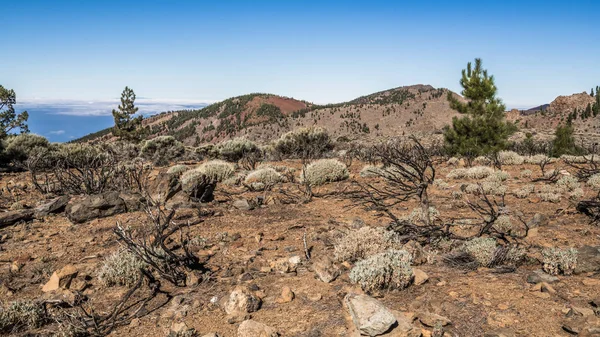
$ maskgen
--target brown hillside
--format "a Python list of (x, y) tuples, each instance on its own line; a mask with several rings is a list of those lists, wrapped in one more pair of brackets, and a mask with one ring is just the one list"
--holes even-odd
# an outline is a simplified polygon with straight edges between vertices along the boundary
[(428, 134), (439, 132), (456, 114), (450, 107), (447, 99), (448, 89), (435, 89), (427, 84), (395, 88), (360, 97), (352, 101), (336, 104), (316, 105), (290, 98), (267, 94), (253, 94), (236, 97), (217, 103), (200, 110), (180, 112), (165, 114), (149, 123), (153, 131), (152, 136), (169, 134), (174, 136), (188, 145), (197, 145), (216, 142), (241, 136), (260, 142), (268, 142), (295, 128), (316, 125), (326, 128), (334, 138), (361, 139), (371, 140), (377, 137), (399, 136), (404, 134), (421, 133)]

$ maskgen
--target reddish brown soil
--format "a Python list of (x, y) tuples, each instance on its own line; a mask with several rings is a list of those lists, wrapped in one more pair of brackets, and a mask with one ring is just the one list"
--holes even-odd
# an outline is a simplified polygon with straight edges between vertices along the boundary
[[(347, 269), (335, 282), (327, 284), (316, 279), (309, 262), (304, 261), (296, 273), (288, 274), (260, 271), (277, 258), (304, 254), (302, 238), (306, 231), (313, 258), (332, 254), (332, 241), (339, 233), (348, 231), (354, 218), (359, 217), (370, 226), (384, 226), (389, 221), (380, 213), (350, 207), (351, 203), (340, 194), (318, 197), (308, 204), (280, 204), (284, 197), (276, 191), (266, 193), (276, 202), (250, 211), (233, 210), (230, 200), (217, 190), (218, 201), (205, 207), (218, 213), (192, 228), (191, 235), (206, 238), (214, 255), (208, 261), (207, 266), (212, 272), (210, 280), (197, 286), (177, 289), (163, 282), (165, 289), (190, 299), (191, 307), (186, 316), (173, 319), (168, 303), (131, 324), (117, 329), (112, 336), (165, 336), (174, 320), (181, 320), (201, 333), (218, 332), (220, 336), (235, 336), (239, 322), (230, 324), (224, 311), (217, 305), (211, 303), (211, 297), (223, 298), (238, 284), (256, 285), (263, 295), (261, 309), (251, 315), (253, 319), (276, 328), (282, 336), (349, 336), (354, 328), (341, 299), (349, 290), (360, 291), (349, 282)], [(577, 213), (566, 197), (556, 204), (541, 202), (538, 198), (518, 199), (508, 194), (506, 201), (511, 210), (521, 212), (526, 220), (538, 212), (550, 217), (549, 225), (534, 231), (524, 241), (530, 261), (512, 273), (500, 274), (486, 268), (468, 272), (451, 268), (436, 260), (419, 267), (429, 275), (429, 281), (423, 285), (381, 294), (380, 300), (391, 309), (406, 312), (430, 311), (449, 317), (453, 323), (445, 331), (452, 336), (479, 336), (498, 328), (508, 327), (519, 336), (569, 336), (561, 327), (565, 324), (577, 326), (593, 323), (598, 317), (567, 317), (566, 313), (571, 306), (590, 308), (588, 301), (600, 298), (600, 277), (596, 275), (560, 276), (554, 294), (535, 292), (526, 281), (527, 273), (540, 268), (539, 258), (541, 247), (579, 247), (583, 245), (600, 245), (600, 228), (589, 224), (588, 219)], [(104, 310), (126, 291), (121, 287), (105, 288), (98, 282), (96, 273), (104, 257), (116, 250), (119, 246), (112, 230), (117, 222), (136, 227), (146, 223), (145, 213), (136, 212), (74, 225), (62, 215), (50, 216), (45, 220), (0, 229), (0, 236), (9, 235), (0, 245), (0, 300), (6, 301), (41, 298), (43, 294), (40, 288), (54, 271), (67, 264), (74, 264), (80, 271), (80, 277), (88, 275), (90, 288), (85, 291), (92, 304)], [(474, 218), (473, 213), (461, 202), (450, 198), (451, 190), (458, 190), (463, 181), (453, 181), (444, 177), (451, 169), (443, 165), (437, 175), (452, 186), (447, 190), (431, 189), (432, 201), (444, 218)], [(509, 191), (516, 190), (531, 179), (516, 178), (522, 169), (531, 169), (535, 175), (539, 174), (537, 166), (505, 166), (510, 175)], [(31, 257), (20, 272), (10, 273), (8, 262), (23, 256)], [(276, 302), (284, 286), (290, 287), (297, 296), (290, 304)], [(317, 193), (341, 191), (350, 183), (340, 182), (318, 189)], [(20, 197), (27, 203), (33, 204), (42, 197), (29, 190)], [(416, 205), (415, 201), (398, 206), (397, 214), (408, 214)], [(0, 186), (5, 186), (9, 180), (23, 181), (23, 175), (6, 175), (0, 181)], [(363, 180), (357, 175), (363, 165), (355, 162), (351, 168), (352, 178)], [(260, 194), (227, 188), (250, 200)], [(32, 333), (43, 333), (57, 329), (57, 325), (48, 325)], [(223, 238), (223, 233), (239, 234), (239, 239), (231, 241)], [(250, 273), (251, 281), (238, 281), (241, 273)], [(14, 201), (5, 196), (4, 208)], [(318, 302), (311, 300), (317, 293), (323, 296)], [(158, 305), (166, 298), (158, 297), (154, 303)], [(423, 327), (426, 336), (432, 329)], [(263, 233), (262, 240), (256, 240), (259, 233)], [(282, 164), (298, 166), (297, 162)], [(594, 193), (586, 188), (587, 196)]]

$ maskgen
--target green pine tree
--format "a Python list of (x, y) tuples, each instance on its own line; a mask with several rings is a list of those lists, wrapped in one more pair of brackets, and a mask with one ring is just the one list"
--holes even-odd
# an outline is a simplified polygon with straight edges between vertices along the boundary
[(552, 143), (552, 147), (551, 154), (554, 157), (559, 157), (564, 154), (573, 155), (580, 155), (583, 153), (582, 149), (575, 144), (575, 140), (573, 136), (574, 131), (573, 127), (568, 121), (566, 125), (558, 125), (558, 126), (555, 132), (555, 137)]
[(7, 89), (0, 85), (0, 140), (4, 139), (12, 130), (19, 129), (23, 133), (30, 132), (27, 125), (28, 115), (27, 111), (24, 111), (18, 114), (15, 112), (14, 105), (16, 102), (16, 95), (13, 89)]
[(122, 93), (121, 99), (121, 103), (118, 107), (118, 110), (114, 110), (112, 112), (115, 124), (113, 128), (113, 135), (120, 138), (120, 139), (134, 142), (138, 142), (143, 138), (145, 129), (142, 126), (142, 116), (132, 117), (137, 113), (138, 109), (135, 105), (136, 96), (133, 90), (126, 86)]
[(449, 93), (448, 99), (452, 108), (465, 116), (460, 118), (454, 117), (451, 126), (445, 126), (444, 133), (446, 147), (450, 154), (471, 157), (497, 152), (507, 147), (509, 136), (516, 131), (516, 125), (505, 121), (505, 106), (500, 99), (496, 97), (497, 88), (494, 83), (494, 77), (489, 75), (487, 70), (482, 69), (482, 59), (475, 59), (475, 67), (469, 62), (466, 69), (462, 71), (462, 76), (460, 83), (463, 88), (462, 94), (468, 101), (464, 103)]
[(594, 97), (594, 91), (593, 87), (590, 91), (590, 96), (593, 97)]

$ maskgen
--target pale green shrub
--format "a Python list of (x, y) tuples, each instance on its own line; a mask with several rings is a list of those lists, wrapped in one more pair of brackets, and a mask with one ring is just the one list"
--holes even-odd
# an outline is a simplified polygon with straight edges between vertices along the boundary
[(339, 161), (334, 159), (320, 159), (306, 166), (305, 170), (301, 174), (301, 180), (308, 183), (309, 185), (314, 186), (322, 185), (328, 182), (334, 182), (347, 179), (349, 175), (346, 165)]
[(311, 127), (307, 128), (303, 128), (291, 131), (281, 136), (282, 137), (273, 143), (273, 150), (283, 157), (317, 158), (333, 148), (333, 145), (329, 136), (325, 129), (318, 127)]
[(242, 137), (238, 137), (221, 143), (216, 146), (216, 151), (218, 151), (220, 158), (232, 162), (236, 162), (242, 159), (246, 155), (252, 153), (259, 153), (260, 149), (258, 145), (251, 141), (247, 139)]
[(517, 190), (514, 193), (517, 198), (523, 199), (528, 197), (534, 190), (534, 185), (532, 184), (528, 184)]
[(446, 176), (449, 179), (461, 179), (466, 178), (468, 173), (468, 169), (464, 168), (458, 168), (450, 171)]
[(481, 183), (481, 186), (484, 194), (488, 195), (501, 196), (505, 195), (507, 192), (507, 187), (499, 182), (497, 181), (485, 181)]
[(488, 181), (497, 182), (502, 182), (507, 180), (510, 178), (510, 174), (504, 171), (495, 171), (484, 180)]
[(5, 152), (9, 160), (14, 161), (19, 163), (25, 161), (34, 151), (38, 151), (42, 149), (46, 149), (50, 148), (50, 143), (45, 137), (34, 134), (24, 133), (14, 136), (8, 137)]
[(473, 160), (473, 164), (475, 165), (482, 166), (486, 166), (491, 164), (491, 159), (485, 156), (478, 156)]
[(232, 176), (235, 171), (235, 166), (232, 164), (225, 161), (219, 160), (212, 160), (202, 164), (197, 168), (198, 172), (199, 172), (205, 175), (210, 179), (215, 181), (220, 182)]
[(542, 200), (546, 202), (557, 203), (561, 201), (562, 196), (561, 194), (553, 193), (540, 193), (539, 196)]
[(446, 177), (450, 179), (462, 179), (466, 178), (473, 179), (483, 179), (489, 176), (495, 172), (491, 167), (481, 166), (475, 166), (470, 168), (463, 168), (453, 169)]
[(499, 232), (509, 236), (514, 236), (521, 235), (524, 229), (514, 224), (511, 219), (509, 215), (500, 215), (496, 220), (493, 225), (494, 229), (495, 229)]
[(464, 190), (466, 192), (464, 193), (478, 195), (481, 191), (481, 189), (479, 185), (477, 184), (468, 184), (468, 186), (467, 184)]
[(13, 333), (20, 330), (29, 329), (34, 329), (40, 327), (48, 321), (48, 316), (43, 304), (26, 300), (19, 300), (12, 302), (7, 305), (0, 308), (0, 332)]
[(468, 178), (473, 179), (482, 179), (486, 178), (492, 174), (494, 173), (494, 171), (491, 167), (481, 166), (476, 166), (468, 169), (468, 173), (467, 174)]
[[(423, 218), (423, 210), (419, 207), (415, 207), (410, 214), (406, 219), (413, 223), (415, 223), (422, 222)], [(440, 215), (439, 211), (434, 207), (430, 206), (428, 210), (430, 220), (434, 220), (439, 219)]]
[(522, 156), (515, 152), (511, 151), (500, 151), (498, 154), (498, 159), (502, 165), (519, 165), (523, 164), (524, 160), (523, 156)]
[(574, 200), (572, 201), (577, 201), (583, 198), (584, 194), (585, 194), (583, 189), (582, 188), (578, 188), (574, 190), (569, 194), (569, 199)]
[(542, 251), (543, 261), (543, 270), (549, 274), (554, 275), (562, 274), (567, 275), (571, 275), (573, 272), (577, 264), (578, 251), (573, 248), (564, 249), (556, 248), (547, 248)]
[(568, 192), (571, 192), (579, 188), (580, 188), (580, 184), (577, 178), (574, 177), (569, 175), (564, 175), (556, 182), (556, 186), (558, 186), (562, 188)]
[(480, 237), (476, 238), (466, 241), (462, 249), (469, 254), (477, 261), (479, 265), (484, 266), (489, 266), (493, 261), (494, 255), (497, 248), (497, 244), (495, 239), (491, 238), (484, 238)]
[(141, 157), (152, 161), (154, 165), (161, 166), (167, 165), (169, 162), (181, 157), (185, 153), (185, 149), (182, 143), (178, 141), (172, 136), (158, 136), (158, 137), (145, 141), (142, 146), (140, 152)]
[(262, 168), (251, 172), (246, 177), (244, 181), (246, 185), (250, 186), (256, 190), (261, 190), (272, 186), (278, 183), (282, 180), (282, 176), (275, 169), (271, 168)]
[(334, 245), (334, 256), (337, 261), (348, 261), (352, 262), (384, 251), (390, 249), (401, 249), (402, 245), (398, 234), (380, 227), (371, 227), (365, 226), (357, 230), (354, 230), (337, 240)]
[(140, 274), (140, 269), (145, 267), (146, 264), (129, 251), (121, 249), (105, 258), (103, 264), (98, 273), (99, 280), (106, 286), (132, 286), (138, 281)]
[(539, 190), (539, 196), (543, 201), (555, 203), (560, 202), (562, 195), (565, 191), (565, 187), (564, 186), (560, 186), (555, 184), (556, 185), (543, 185)]
[(600, 190), (600, 173), (598, 174), (592, 175), (592, 176), (588, 178), (587, 183), (588, 186), (595, 190)]
[(547, 161), (550, 163), (555, 162), (555, 159), (542, 154), (537, 154), (539, 155), (528, 156), (524, 157), (524, 159), (525, 163), (537, 165), (545, 161)]
[(352, 283), (359, 284), (364, 291), (368, 293), (384, 289), (403, 289), (409, 286), (413, 279), (413, 271), (410, 265), (412, 259), (410, 254), (404, 250), (389, 250), (372, 256), (357, 262), (350, 272), (350, 279)]

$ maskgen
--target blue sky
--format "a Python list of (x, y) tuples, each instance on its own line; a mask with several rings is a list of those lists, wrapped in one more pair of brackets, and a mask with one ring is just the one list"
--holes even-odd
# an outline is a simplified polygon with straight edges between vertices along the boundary
[[(600, 37), (597, 26), (598, 1), (434, 1), (416, 2), (388, 1), (157, 1), (33, 1), (21, 0), (3, 3), (4, 32), (0, 38), (4, 47), (0, 60), (0, 84), (14, 89), (24, 106), (70, 101), (85, 102), (110, 102), (117, 99), (125, 85), (132, 87), (138, 95), (156, 103), (159, 108), (219, 100), (251, 92), (268, 92), (323, 103), (338, 102), (392, 87), (422, 83), (458, 91), (460, 71), (475, 57), (483, 57), (484, 65), (496, 77), (499, 93), (509, 107), (527, 107), (548, 102), (559, 95), (580, 92), (600, 84)], [(45, 125), (56, 113), (37, 113), (37, 125)], [(68, 114), (61, 114), (61, 124), (69, 123)], [(66, 131), (56, 141), (69, 138)]]

